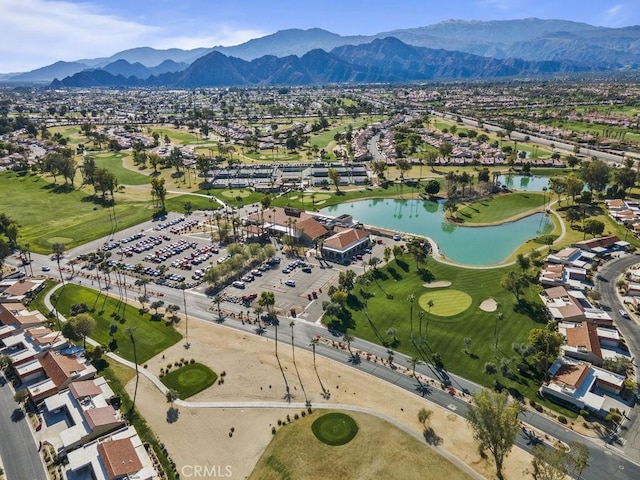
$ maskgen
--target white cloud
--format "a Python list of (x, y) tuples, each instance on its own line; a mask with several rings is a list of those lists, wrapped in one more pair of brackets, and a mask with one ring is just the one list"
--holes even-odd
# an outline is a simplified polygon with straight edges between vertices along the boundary
[(164, 38), (153, 42), (150, 45), (156, 48), (175, 48), (190, 49), (202, 47), (227, 46), (232, 46), (240, 44), (252, 39), (261, 37), (267, 35), (264, 31), (245, 29), (235, 29), (232, 27), (223, 25), (209, 27), (211, 31), (204, 35), (198, 36), (179, 36)]
[(606, 25), (611, 26), (616, 26), (621, 25), (625, 15), (625, 9), (623, 4), (618, 4), (607, 9), (604, 16)]
[(480, 0), (476, 3), (482, 7), (488, 7), (505, 11), (513, 8), (515, 3), (514, 0)]
[(2, 21), (0, 32), (0, 72), (23, 71), (43, 66), (58, 60), (68, 61), (99, 56), (109, 56), (118, 51), (135, 46), (141, 46), (140, 42), (158, 32), (156, 28), (143, 25), (107, 14), (88, 4), (75, 4), (61, 0), (54, 1), (36, 0), (1, 0), (0, 5), (0, 17)]

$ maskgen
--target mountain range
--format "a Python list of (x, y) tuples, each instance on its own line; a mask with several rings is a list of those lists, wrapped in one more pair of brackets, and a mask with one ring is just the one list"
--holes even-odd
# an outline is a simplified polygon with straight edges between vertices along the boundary
[[(231, 47), (217, 47), (188, 50), (175, 49), (161, 50), (145, 47), (122, 51), (107, 58), (85, 59), (74, 62), (60, 62), (28, 72), (0, 76), (0, 81), (48, 83), (55, 78), (64, 79), (80, 72), (101, 70), (114, 76), (133, 77), (139, 81), (162, 78), (169, 79), (165, 75), (185, 72), (198, 60), (215, 52), (251, 63), (264, 57), (287, 59), (288, 68), (293, 68), (293, 55), (302, 61), (306, 54), (314, 50), (322, 50), (350, 63), (344, 56), (348, 55), (346, 48), (374, 44), (376, 40), (392, 37), (409, 46), (475, 55), (471, 57), (453, 57), (471, 59), (485, 58), (478, 65), (497, 67), (486, 59), (501, 60), (512, 67), (512, 75), (534, 75), (568, 71), (636, 70), (640, 65), (640, 26), (617, 28), (598, 27), (578, 22), (529, 18), (520, 20), (492, 21), (464, 21), (452, 20), (424, 27), (391, 31), (369, 36), (343, 36), (320, 29), (301, 30), (297, 29), (284, 30)], [(458, 76), (445, 77), (441, 71), (435, 78), (489, 78), (484, 73), (479, 77), (467, 77), (461, 67)], [(349, 74), (357, 78), (362, 78), (363, 60), (359, 58), (356, 71)], [(270, 83), (263, 78), (252, 81), (247, 77), (239, 84)], [(454, 75), (457, 68), (450, 68), (446, 75)], [(543, 62), (558, 62), (561, 66), (550, 65)], [(298, 76), (304, 81), (306, 74), (301, 71)], [(279, 63), (271, 59), (260, 61), (268, 63)], [(369, 71), (369, 76), (376, 76), (379, 72)], [(423, 78), (426, 70), (415, 77)], [(478, 69), (472, 66), (471, 71), (478, 73)], [(385, 65), (375, 66), (389, 70)], [(504, 71), (498, 67), (496, 74)], [(85, 78), (92, 76), (85, 72)]]

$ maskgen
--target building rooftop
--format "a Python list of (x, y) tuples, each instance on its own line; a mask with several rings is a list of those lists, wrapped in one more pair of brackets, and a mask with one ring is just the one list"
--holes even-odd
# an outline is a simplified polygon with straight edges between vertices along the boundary
[(102, 462), (106, 470), (108, 478), (114, 480), (124, 476), (136, 473), (142, 469), (142, 464), (136, 452), (134, 445), (129, 438), (112, 440), (100, 442), (97, 447)]

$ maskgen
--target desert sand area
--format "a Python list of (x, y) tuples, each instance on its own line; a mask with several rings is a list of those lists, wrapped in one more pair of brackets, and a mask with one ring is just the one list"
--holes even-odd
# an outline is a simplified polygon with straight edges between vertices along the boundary
[[(141, 375), (136, 405), (156, 434), (165, 445), (171, 457), (185, 475), (192, 474), (197, 466), (218, 469), (219, 474), (231, 472), (230, 478), (244, 479), (249, 476), (272, 437), (271, 428), (290, 413), (291, 417), (302, 409), (244, 407), (240, 408), (190, 407), (178, 406), (178, 418), (168, 418), (169, 405), (164, 395), (147, 379)], [(278, 330), (278, 353), (294, 402), (305, 404), (305, 394), (315, 408), (345, 404), (363, 407), (382, 413), (420, 434), (423, 428), (416, 417), (420, 407), (433, 410), (430, 425), (441, 440), (440, 448), (455, 456), (486, 478), (496, 478), (493, 462), (481, 459), (469, 428), (463, 418), (424, 399), (343, 364), (316, 355), (317, 370), (323, 385), (331, 393), (328, 401), (323, 398), (321, 384), (314, 370), (312, 352), (296, 349), (295, 356), (301, 383), (292, 360), (291, 328), (282, 324)], [(187, 402), (280, 402), (285, 406), (285, 383), (275, 356), (275, 341), (250, 333), (244, 333), (223, 325), (191, 319), (189, 323), (190, 348), (186, 350), (180, 342), (148, 362), (147, 369), (158, 376), (161, 368), (182, 358), (195, 360), (209, 366), (219, 375), (225, 371), (223, 384), (218, 383), (190, 398)], [(515, 447), (505, 462), (506, 479), (523, 478), (525, 469), (530, 466), (531, 455)], [(127, 390), (132, 396), (135, 380), (127, 383)], [(184, 322), (180, 322), (179, 329), (184, 329)], [(345, 364), (349, 354), (345, 350)], [(429, 479), (426, 473), (420, 478)]]

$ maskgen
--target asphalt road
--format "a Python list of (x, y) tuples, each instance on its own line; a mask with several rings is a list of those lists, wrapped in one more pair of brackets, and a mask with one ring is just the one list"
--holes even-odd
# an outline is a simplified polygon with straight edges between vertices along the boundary
[[(630, 318), (624, 318), (618, 311), (624, 307), (616, 290), (616, 284), (621, 274), (630, 266), (640, 262), (640, 255), (633, 254), (621, 257), (605, 264), (599, 271), (595, 281), (596, 288), (602, 293), (601, 304), (603, 309), (607, 310), (612, 317), (623, 336), (632, 354), (636, 357), (640, 352), (640, 327), (637, 316), (632, 314)], [(640, 416), (637, 412), (638, 408), (634, 408), (625, 424), (625, 428), (619, 432), (619, 437), (624, 439), (625, 443), (621, 448), (628, 456), (636, 461), (640, 462)]]
[(5, 473), (7, 480), (49, 480), (45, 470), (32, 435), (28, 421), (23, 412), (13, 399), (13, 391), (9, 383), (1, 373), (0, 375), (0, 457), (3, 461)]

